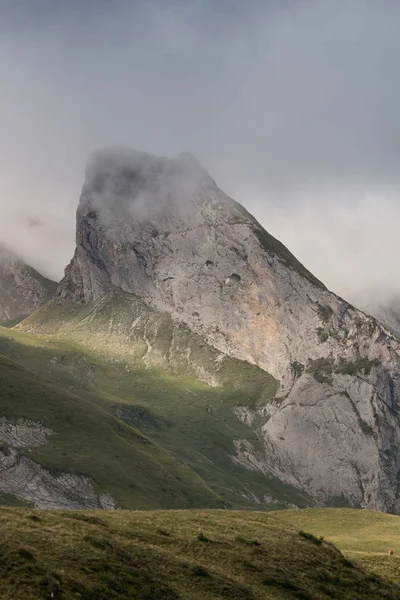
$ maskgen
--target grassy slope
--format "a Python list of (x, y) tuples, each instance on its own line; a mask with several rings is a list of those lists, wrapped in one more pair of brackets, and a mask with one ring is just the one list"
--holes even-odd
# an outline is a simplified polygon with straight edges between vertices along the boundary
[(329, 545), (319, 543), (316, 538), (307, 538), (289, 524), (271, 514), (254, 512), (206, 511), (130, 512), (123, 511), (89, 512), (39, 511), (7, 508), (0, 510), (0, 597), (5, 600), (20, 598), (31, 600), (50, 598), (93, 600), (126, 599), (157, 600), (210, 600), (214, 599), (259, 600), (328, 600), (397, 600), (400, 596), (400, 586), (371, 574), (349, 561)]
[[(352, 509), (307, 509), (299, 511), (285, 511), (273, 513), (279, 519), (331, 541), (339, 547), (351, 560), (355, 560), (364, 568), (400, 583), (400, 517), (373, 511), (367, 511)], [(393, 557), (388, 555), (389, 547), (394, 551)]]
[[(182, 328), (173, 332), (170, 318), (156, 313), (146, 314), (146, 330), (124, 337), (137, 317), (143, 317), (143, 307), (137, 307), (134, 298), (119, 297), (103, 304), (100, 311), (91, 306), (43, 309), (24, 322), (25, 330), (47, 330), (51, 333), (35, 335), (13, 330), (0, 329), (0, 351), (61, 386), (93, 402), (110, 412), (123, 411), (124, 418), (152, 439), (169, 450), (181, 461), (193, 468), (223, 500), (237, 507), (257, 506), (251, 493), (261, 498), (267, 495), (288, 503), (292, 502), (301, 507), (311, 503), (308, 497), (270, 477), (234, 464), (231, 457), (235, 455), (233, 439), (247, 439), (257, 448), (260, 442), (255, 431), (240, 421), (234, 413), (234, 407), (255, 404), (262, 398), (268, 400), (276, 391), (275, 380), (256, 367), (232, 359), (216, 360), (219, 353)], [(200, 365), (203, 372), (210, 372), (222, 382), (222, 387), (211, 387), (194, 376)], [(143, 341), (144, 334), (154, 350), (149, 367), (142, 358), (148, 348)], [(181, 356), (186, 356), (189, 345), (192, 362), (188, 369)], [(166, 365), (161, 356), (167, 354), (170, 362)], [(173, 336), (174, 351), (168, 351)], [(88, 380), (89, 366), (92, 374)]]
[[(175, 461), (170, 454), (133, 428), (118, 420), (100, 408), (36, 376), (32, 372), (0, 355), (0, 415), (11, 420), (23, 418), (39, 422), (57, 433), (50, 437), (47, 444), (29, 453), (29, 457), (41, 463), (55, 473), (66, 472), (89, 476), (94, 480), (100, 491), (110, 490), (122, 506), (140, 508), (162, 508), (205, 506), (221, 506), (222, 504), (194, 472)], [(0, 502), (9, 503), (9, 499), (0, 497)]]

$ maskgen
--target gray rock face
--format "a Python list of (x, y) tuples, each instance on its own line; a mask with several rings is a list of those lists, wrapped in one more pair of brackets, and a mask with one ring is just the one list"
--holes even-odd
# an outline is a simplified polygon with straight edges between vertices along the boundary
[(237, 440), (235, 461), (277, 477), (308, 492), (321, 504), (340, 499), (355, 505), (394, 512), (400, 512), (398, 476), (400, 469), (398, 404), (400, 388), (400, 346), (394, 336), (373, 318), (356, 309), (329, 291), (300, 264), (282, 244), (269, 235), (243, 207), (225, 195), (192, 156), (186, 155), (168, 160), (126, 150), (100, 152), (90, 163), (77, 214), (77, 249), (58, 290), (58, 303), (98, 301), (114, 288), (135, 294), (156, 310), (169, 313), (176, 321), (184, 323), (222, 353), (256, 364), (280, 381), (277, 397), (254, 412), (244, 408), (237, 415), (248, 423), (256, 422), (265, 450), (244, 447)]
[(19, 450), (29, 451), (36, 447), (46, 444), (48, 436), (56, 434), (39, 423), (27, 420), (19, 420), (15, 422), (10, 422), (1, 417), (0, 422), (0, 492), (10, 494), (31, 503), (37, 508), (56, 509), (79, 509), (116, 508), (116, 503), (110, 494), (97, 494), (93, 482), (87, 477), (66, 473), (55, 476), (39, 464), (26, 456), (20, 455)]
[(400, 339), (400, 298), (396, 298), (389, 302), (384, 304), (375, 303), (371, 303), (365, 307), (363, 305), (362, 308), (374, 316), (386, 327), (390, 330)]
[(0, 244), (0, 323), (4, 323), (22, 318), (30, 314), (56, 290), (56, 283), (47, 279), (32, 268), (27, 265), (14, 253), (7, 248)]

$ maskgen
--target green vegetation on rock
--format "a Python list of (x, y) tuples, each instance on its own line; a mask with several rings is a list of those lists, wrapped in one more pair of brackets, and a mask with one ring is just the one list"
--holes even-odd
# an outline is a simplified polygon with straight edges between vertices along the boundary
[(325, 322), (329, 321), (333, 314), (333, 311), (331, 307), (327, 305), (324, 305), (318, 304), (318, 308), (317, 310), (319, 318)]
[(297, 361), (293, 361), (291, 364), (291, 367), (293, 371), (294, 375), (296, 379), (300, 377), (303, 374), (305, 367), (303, 364)]
[[(217, 500), (227, 506), (240, 507), (284, 507), (289, 505), (306, 506), (312, 502), (308, 495), (259, 471), (248, 469), (234, 461), (237, 454), (237, 444), (244, 440), (257, 452), (263, 450), (256, 430), (243, 422), (236, 412), (250, 410), (259, 404), (274, 399), (279, 384), (272, 376), (255, 366), (223, 355), (183, 326), (174, 324), (169, 316), (153, 311), (132, 295), (112, 294), (97, 305), (72, 306), (61, 308), (52, 303), (24, 321), (23, 327), (29, 334), (18, 330), (0, 329), (0, 352), (46, 378), (53, 383), (120, 419), (125, 427), (139, 430), (159, 448), (163, 447), (180, 463), (190, 468), (216, 495)], [(130, 501), (118, 499), (123, 506), (137, 506), (134, 492)], [(272, 498), (271, 502), (264, 500), (265, 496)], [(185, 505), (194, 499), (189, 496)], [(109, 474), (113, 482), (113, 473), (110, 469)]]
[(318, 382), (332, 384), (332, 374), (357, 376), (358, 372), (365, 376), (369, 375), (373, 367), (379, 366), (380, 362), (378, 359), (371, 360), (366, 357), (361, 357), (352, 362), (342, 358), (336, 363), (332, 357), (327, 357), (314, 360), (310, 359), (306, 370), (313, 375)]
[(317, 330), (317, 334), (318, 338), (321, 343), (325, 343), (329, 338), (329, 336), (328, 332), (324, 331), (325, 330), (321, 327), (318, 327)]
[(0, 506), (17, 507), (27, 507), (32, 506), (31, 503), (30, 503), (11, 494), (5, 493), (0, 492)]
[(313, 375), (316, 380), (320, 383), (325, 383), (332, 384), (332, 375), (334, 368), (334, 362), (332, 358), (320, 358), (315, 360), (310, 359), (308, 364), (307, 371)]
[(347, 361), (340, 358), (335, 372), (339, 374), (351, 375), (355, 375), (360, 372), (364, 375), (370, 375), (371, 369), (375, 366), (379, 366), (380, 362), (378, 359), (369, 360), (369, 359), (365, 357), (361, 357), (353, 361)]

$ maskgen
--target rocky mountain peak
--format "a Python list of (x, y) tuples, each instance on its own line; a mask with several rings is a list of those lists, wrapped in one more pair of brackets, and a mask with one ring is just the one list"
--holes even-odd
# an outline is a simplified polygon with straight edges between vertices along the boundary
[(17, 254), (4, 244), (0, 243), (0, 269), (3, 271), (14, 267), (19, 264), (23, 262)]
[(262, 453), (238, 441), (238, 456), (234, 459), (249, 468), (262, 471), (303, 489), (323, 503), (328, 498), (347, 498), (351, 504), (393, 511), (400, 510), (400, 489), (397, 483), (400, 470), (400, 431), (399, 422), (400, 368), (399, 345), (395, 337), (375, 320), (327, 290), (280, 242), (267, 233), (243, 207), (225, 194), (194, 158), (186, 154), (174, 159), (160, 158), (125, 149), (101, 151), (89, 164), (77, 214), (77, 249), (58, 290), (58, 303), (97, 302), (115, 289), (137, 296), (154, 310), (170, 314), (173, 320), (186, 326), (223, 354), (257, 365), (277, 380), (279, 389), (274, 400), (254, 409), (243, 408), (238, 414), (247, 424), (258, 423), (258, 434), (264, 445)]
[(86, 178), (80, 206), (81, 210), (99, 210), (104, 218), (124, 219), (129, 215), (143, 219), (160, 210), (172, 209), (176, 210), (191, 201), (200, 189), (215, 188), (215, 184), (203, 167), (191, 154), (186, 152), (173, 159), (159, 157), (122, 147), (123, 148), (106, 148), (94, 153), (90, 159), (86, 171)]
[[(83, 251), (98, 258), (105, 250), (105, 244), (112, 244), (115, 250), (121, 246), (125, 248), (123, 259), (136, 260), (138, 271), (152, 272), (153, 257), (148, 253), (151, 245), (161, 246), (168, 253), (171, 239), (178, 240), (189, 248), (176, 248), (176, 252), (189, 250), (193, 254), (217, 254), (221, 252), (227, 256), (225, 262), (237, 263), (240, 252), (241, 238), (248, 233), (259, 249), (268, 251), (320, 288), (325, 287), (305, 269), (286, 248), (266, 232), (244, 208), (223, 193), (197, 159), (186, 152), (173, 159), (161, 158), (126, 148), (102, 149), (92, 156), (86, 170), (86, 178), (77, 213), (77, 249), (79, 254), (67, 270), (67, 275), (59, 291), (64, 298), (71, 268), (76, 272)], [(86, 277), (82, 277), (82, 285), (77, 285), (80, 274), (72, 286), (84, 300), (99, 298), (112, 284), (125, 289), (115, 281), (115, 273), (109, 273), (106, 261), (102, 264), (97, 260), (98, 272), (91, 285)], [(225, 228), (234, 242), (229, 246), (221, 235), (221, 229)], [(205, 273), (210, 283), (215, 279), (213, 269), (208, 268)], [(211, 267), (212, 258), (205, 257), (206, 266)], [(102, 242), (102, 249), (93, 246), (100, 238)], [(227, 279), (233, 273), (227, 272), (223, 280)], [(137, 293), (141, 290), (128, 290)]]
[(26, 264), (15, 252), (3, 244), (0, 244), (0, 323), (5, 323), (18, 320), (30, 314), (55, 292), (56, 287), (56, 283), (44, 277), (34, 269)]

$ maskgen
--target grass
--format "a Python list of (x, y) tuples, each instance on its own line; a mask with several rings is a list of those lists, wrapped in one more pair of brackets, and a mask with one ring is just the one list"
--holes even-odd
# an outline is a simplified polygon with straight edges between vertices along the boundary
[(279, 383), (274, 377), (255, 365), (223, 355), (184, 325), (175, 323), (168, 314), (154, 311), (134, 295), (115, 291), (104, 298), (96, 304), (74, 305), (62, 308), (54, 303), (49, 304), (24, 321), (21, 327), (23, 331), (53, 334), (73, 342), (85, 345), (96, 353), (111, 361), (138, 362), (148, 368), (161, 368), (177, 375), (187, 375), (212, 385), (243, 393), (237, 403), (253, 406), (273, 399), (279, 387)]
[[(340, 509), (326, 508), (324, 509), (308, 509), (297, 511), (289, 510), (272, 513), (278, 518), (287, 523), (330, 541), (336, 545), (350, 560), (355, 562), (368, 571), (396, 582), (400, 583), (400, 517), (373, 511), (360, 510), (349, 508)], [(391, 547), (394, 556), (389, 556), (388, 551)]]
[(28, 502), (9, 494), (1, 492), (0, 492), (0, 506), (23, 507), (28, 507), (32, 505)]
[(1, 327), (6, 327), (11, 329), (24, 320), (25, 316), (18, 316), (11, 320), (6, 321), (1, 323), (0, 324)]
[[(17, 330), (0, 329), (0, 351), (61, 387), (125, 421), (127, 427), (138, 429), (149, 439), (169, 451), (177, 461), (187, 466), (205, 482), (226, 505), (239, 508), (260, 507), (284, 507), (290, 504), (305, 506), (313, 503), (307, 495), (276, 479), (234, 463), (233, 458), (236, 454), (234, 440), (247, 440), (257, 453), (262, 451), (257, 432), (239, 419), (234, 410), (240, 408), (251, 409), (260, 402), (273, 401), (278, 385), (275, 379), (254, 365), (224, 357), (184, 327), (175, 328), (169, 317), (150, 310), (134, 298), (119, 294), (104, 300), (99, 306), (88, 305), (63, 309), (47, 307), (25, 321), (23, 326), (30, 334)], [(279, 504), (264, 502), (264, 496), (271, 496)], [(150, 354), (145, 339), (153, 349)], [(132, 321), (137, 323), (136, 329), (132, 329)], [(200, 376), (213, 384), (201, 380)]]
[(132, 427), (120, 421), (101, 408), (77, 396), (59, 388), (16, 363), (0, 355), (0, 415), (12, 422), (22, 418), (39, 422), (57, 434), (48, 438), (48, 443), (29, 452), (29, 457), (43, 465), (56, 475), (63, 472), (91, 477), (100, 492), (111, 491), (119, 504), (126, 507), (145, 508), (166, 508), (204, 506), (223, 506), (223, 503), (191, 469), (179, 463), (172, 455)]
[[(239, 411), (252, 411), (262, 404), (276, 401), (278, 381), (254, 365), (222, 355), (183, 325), (176, 325), (169, 316), (152, 310), (132, 295), (114, 292), (96, 304), (74, 305), (63, 308), (51, 303), (38, 311), (13, 330), (0, 328), (0, 352), (57, 385), (123, 421), (126, 427), (138, 430), (158, 447), (167, 450), (177, 462), (190, 468), (226, 506), (236, 508), (285, 508), (293, 504), (299, 507), (314, 506), (312, 499), (297, 489), (259, 471), (247, 468), (234, 462), (238, 447), (247, 447), (262, 461), (264, 451), (257, 432), (258, 418), (250, 426), (238, 418)], [(322, 383), (331, 383), (334, 373), (368, 373), (377, 362), (362, 358), (353, 363), (342, 361), (336, 364), (331, 358), (322, 358), (303, 365), (297, 362), (292, 363), (293, 375), (298, 378), (306, 370)], [(56, 453), (50, 466), (55, 470), (59, 463), (66, 471), (71, 457), (73, 469), (80, 449), (79, 434), (74, 441), (78, 450), (66, 449), (62, 458)], [(120, 494), (122, 507), (137, 507), (128, 496)], [(372, 435), (369, 424), (359, 420), (365, 434)], [(48, 465), (51, 458), (43, 447), (41, 454)], [(114, 476), (112, 465), (108, 474)], [(93, 441), (93, 460), (96, 449)]]
[(285, 520), (285, 516), (291, 517), (291, 511), (278, 514), (236, 511), (160, 511), (156, 512), (98, 511), (71, 512), (2, 508), (0, 512), (0, 597), (5, 600), (21, 597), (27, 600), (50, 598), (92, 600), (127, 599), (152, 600), (273, 600), (326, 600), (332, 598), (339, 600), (397, 600), (400, 596), (400, 588), (397, 582), (376, 575), (344, 556), (330, 544), (312, 535), (301, 532)]

